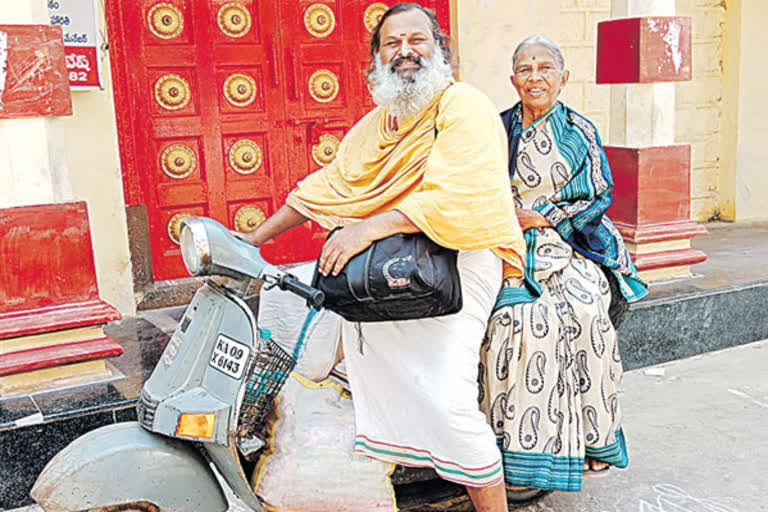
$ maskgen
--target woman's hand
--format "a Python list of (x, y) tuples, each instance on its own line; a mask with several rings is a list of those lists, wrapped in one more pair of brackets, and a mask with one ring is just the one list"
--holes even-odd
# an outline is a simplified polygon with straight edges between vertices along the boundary
[(551, 227), (549, 222), (542, 214), (535, 210), (529, 209), (517, 208), (516, 213), (518, 220), (523, 231), (533, 228), (538, 228)]
[(376, 239), (372, 237), (371, 229), (366, 220), (346, 226), (335, 232), (331, 238), (324, 244), (319, 260), (319, 270), (322, 275), (326, 276), (330, 274), (338, 275), (350, 259), (354, 256), (367, 249)]

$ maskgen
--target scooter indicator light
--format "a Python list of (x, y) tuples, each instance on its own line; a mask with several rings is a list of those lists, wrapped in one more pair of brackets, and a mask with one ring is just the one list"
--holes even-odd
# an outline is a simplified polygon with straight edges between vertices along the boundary
[(195, 414), (180, 414), (175, 435), (186, 437), (210, 439), (213, 438), (215, 417), (215, 413), (199, 413)]

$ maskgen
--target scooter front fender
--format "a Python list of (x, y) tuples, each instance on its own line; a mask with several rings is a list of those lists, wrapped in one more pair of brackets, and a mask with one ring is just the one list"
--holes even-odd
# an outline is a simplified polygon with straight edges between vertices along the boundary
[(125, 503), (149, 502), (159, 507), (165, 512), (187, 512), (191, 511), (224, 512), (228, 509), (227, 499), (210, 467), (196, 449), (188, 443), (148, 432), (135, 421), (105, 426), (81, 436), (56, 455), (47, 465), (38, 478), (30, 495), (47, 512), (68, 512)]

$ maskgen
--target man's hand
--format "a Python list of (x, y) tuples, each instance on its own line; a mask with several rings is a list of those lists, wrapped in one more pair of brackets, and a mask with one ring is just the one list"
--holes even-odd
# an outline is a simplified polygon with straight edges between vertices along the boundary
[(322, 275), (326, 276), (332, 273), (334, 276), (339, 274), (350, 259), (354, 256), (367, 249), (376, 239), (372, 237), (372, 231), (366, 221), (362, 221), (357, 223), (349, 225), (335, 232), (331, 238), (324, 245), (319, 260), (319, 270)]
[(537, 228), (552, 227), (548, 221), (542, 214), (535, 210), (529, 209), (517, 208), (516, 213), (518, 220), (523, 231), (533, 228)]
[(398, 233), (415, 233), (420, 231), (400, 210), (390, 210), (359, 222), (349, 225), (336, 232), (324, 245), (318, 264), (319, 271), (325, 276), (330, 274), (338, 275), (351, 258), (367, 249), (373, 242)]
[(285, 204), (272, 216), (260, 225), (255, 231), (246, 233), (241, 232), (237, 235), (257, 246), (259, 246), (285, 231), (308, 221), (309, 219), (295, 210), (291, 207)]

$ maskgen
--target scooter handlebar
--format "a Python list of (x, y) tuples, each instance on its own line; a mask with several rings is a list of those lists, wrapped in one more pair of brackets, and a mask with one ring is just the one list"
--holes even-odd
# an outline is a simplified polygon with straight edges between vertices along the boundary
[(303, 283), (297, 279), (287, 274), (278, 279), (277, 286), (282, 290), (289, 291), (298, 295), (306, 299), (309, 305), (317, 309), (321, 308), (325, 299), (325, 294), (321, 291)]

